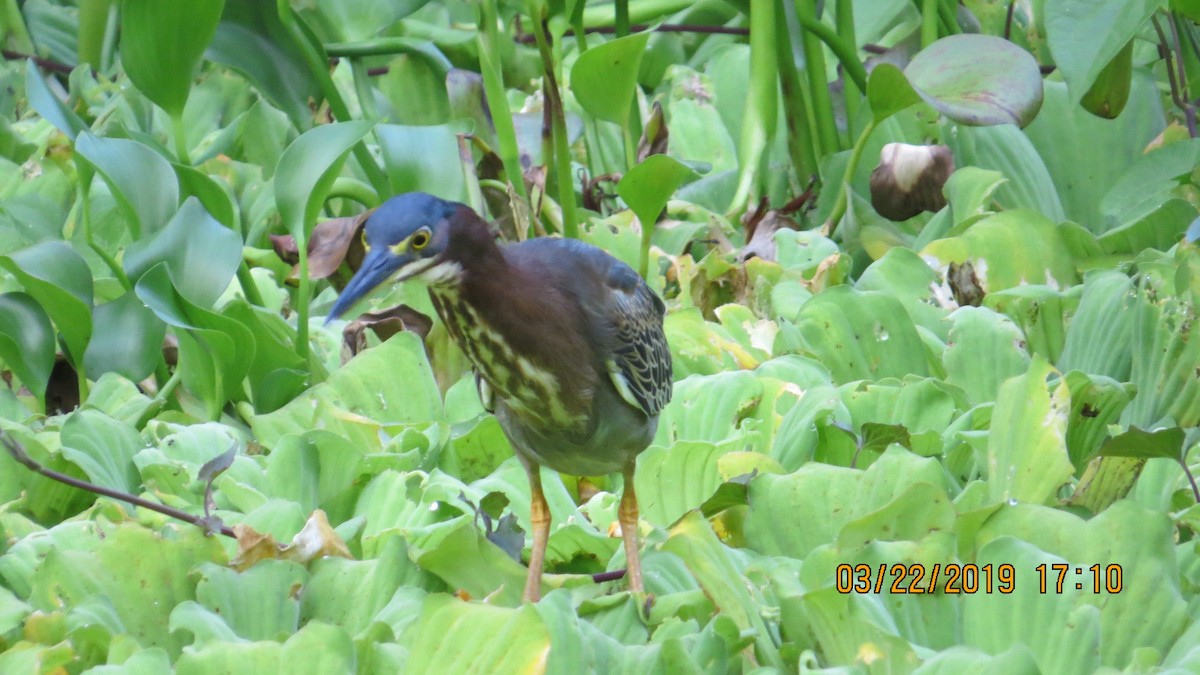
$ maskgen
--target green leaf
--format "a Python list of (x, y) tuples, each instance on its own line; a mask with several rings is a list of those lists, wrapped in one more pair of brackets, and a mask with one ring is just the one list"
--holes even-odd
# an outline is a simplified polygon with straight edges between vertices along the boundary
[(201, 565), (197, 571), (196, 599), (198, 603), (220, 616), (239, 637), (252, 641), (285, 639), (299, 629), (300, 603), (295, 591), (308, 581), (308, 574), (302, 566), (294, 562), (277, 560), (265, 560), (243, 572), (210, 564)]
[(175, 287), (187, 300), (208, 309), (225, 290), (241, 262), (242, 248), (241, 238), (233, 231), (222, 225), (209, 214), (195, 197), (189, 197), (168, 224), (157, 233), (134, 242), (127, 248), (124, 258), (124, 266), (131, 281), (136, 283), (146, 271), (161, 263), (165, 265)]
[(1184, 448), (1184, 430), (1178, 426), (1152, 431), (1145, 431), (1136, 427), (1132, 427), (1126, 431), (1108, 439), (1101, 445), (1098, 455), (1106, 457), (1124, 457), (1148, 459), (1153, 458), (1164, 458), (1180, 461)]
[(1067, 444), (1070, 460), (1077, 470), (1082, 468), (1095, 456), (1103, 443), (1107, 444), (1114, 439), (1109, 438), (1108, 425), (1115, 423), (1131, 399), (1130, 387), (1124, 386), (1112, 379), (1101, 375), (1090, 375), (1074, 370), (1067, 373), (1064, 378), (1070, 391), (1071, 409), (1067, 434)]
[(967, 306), (959, 308), (948, 319), (953, 323), (949, 333), (949, 345), (943, 355), (947, 373), (946, 382), (960, 387), (966, 392), (971, 404), (975, 405), (993, 400), (1005, 380), (1023, 373), (1028, 369), (1029, 355), (1022, 347), (1023, 335), (1014, 323), (1006, 317), (987, 309)]
[(1072, 104), (1080, 102), (1110, 63), (1119, 56), (1142, 30), (1152, 15), (1166, 3), (1161, 0), (1058, 0), (1046, 5), (1044, 19), (1047, 44), (1055, 62), (1070, 92)]
[(963, 34), (944, 37), (919, 52), (905, 69), (904, 74), (917, 92), (927, 103), (956, 122), (978, 126), (1012, 124), (1022, 127), (1027, 126), (1039, 112), (1042, 102), (1042, 77), (1035, 59), (1025, 50), (1003, 38), (977, 34)]
[(228, 398), (241, 398), (242, 383), (254, 354), (254, 342), (250, 331), (239, 322), (196, 305), (181, 295), (171, 282), (166, 263), (159, 263), (143, 274), (135, 288), (137, 295), (161, 320), (178, 329), (175, 333), (179, 341), (179, 364), (184, 384), (206, 403), (208, 414), (213, 418)]
[(534, 672), (544, 664), (550, 649), (550, 634), (534, 607), (527, 605), (517, 610), (461, 601), (452, 596), (437, 594), (427, 598), (411, 639), (411, 653), (405, 667), (413, 672), (452, 672), (466, 674), (505, 672)]
[(867, 96), (870, 103), (875, 122), (878, 124), (895, 113), (919, 102), (921, 98), (900, 69), (889, 63), (880, 63), (872, 70), (867, 83)]
[(327, 25), (335, 40), (343, 42), (359, 41), (374, 37), (385, 27), (390, 26), (424, 6), (429, 0), (317, 0), (313, 4), (316, 11), (316, 20)]
[(596, 118), (625, 126), (629, 118), (641, 60), (650, 35), (648, 31), (622, 37), (591, 48), (579, 56), (571, 70), (569, 87), (582, 108)]
[(1062, 380), (1048, 391), (1047, 376), (1053, 373), (1052, 367), (1042, 359), (1036, 357), (1025, 374), (1008, 380), (1001, 386), (992, 418), (987, 447), (989, 497), (994, 501), (1018, 500), (1037, 504), (1048, 503), (1074, 472), (1067, 453), (1066, 436), (1070, 406), (1068, 386)]
[(925, 256), (931, 256), (942, 264), (971, 262), (976, 276), (984, 290), (990, 293), (1030, 283), (1062, 287), (1078, 283), (1074, 260), (1058, 228), (1042, 214), (1026, 210), (1002, 211), (979, 221), (958, 236), (932, 242), (921, 252)]
[(86, 348), (92, 333), (92, 309), (93, 285), (91, 272), (83, 258), (69, 245), (63, 242), (48, 241), (8, 256), (0, 257), (0, 265), (11, 272), (22, 284), (27, 292), (39, 302), (62, 334), (68, 356), (76, 366), (82, 365)]
[(743, 579), (743, 574), (737, 567), (729, 549), (720, 543), (708, 522), (698, 511), (691, 511), (671, 528), (670, 536), (662, 549), (680, 557), (715, 605), (734, 621), (740, 631), (754, 636), (754, 652), (758, 663), (782, 669), (783, 663), (777, 647), (769, 637), (764, 620)]
[[(255, 416), (251, 424), (259, 441), (267, 447), (272, 447), (287, 433), (301, 433), (316, 426), (323, 415), (345, 411), (382, 422), (415, 423), (438, 419), (442, 415), (441, 400), (420, 340), (412, 333), (400, 332), (379, 346), (361, 353), (322, 383), (309, 389), (288, 404), (271, 414)], [(333, 407), (328, 409), (318, 403)]]
[(159, 230), (177, 210), (179, 197), (178, 182), (169, 162), (151, 148), (139, 142), (127, 139), (99, 137), (83, 131), (76, 139), (76, 150), (82, 158), (95, 167), (108, 184), (130, 226), (134, 239)]
[(206, 47), (213, 38), (224, 4), (224, 0), (123, 0), (121, 11), (121, 62), (126, 73), (138, 89), (174, 118), (182, 117), (195, 72)]
[(896, 299), (878, 292), (861, 292), (846, 286), (835, 286), (813, 297), (802, 307), (795, 323), (808, 348), (817, 359), (829, 368), (835, 382), (842, 383), (860, 379), (879, 379), (885, 377), (902, 377), (909, 374), (928, 375), (928, 368), (924, 346), (911, 319)]
[(132, 426), (94, 410), (81, 409), (71, 414), (63, 425), (61, 436), (64, 457), (81, 468), (93, 484), (124, 492), (135, 492), (139, 482), (132, 457), (143, 447), (138, 434)]
[(227, 4), (205, 56), (214, 62), (223, 64), (243, 74), (272, 105), (284, 112), (297, 128), (303, 130), (312, 126), (313, 113), (308, 106), (308, 100), (320, 98), (320, 89), (301, 52), (280, 21), (276, 5), (266, 2), (232, 2)]
[(0, 296), (0, 358), (16, 375), (23, 385), (29, 389), (40, 402), (45, 398), (46, 386), (55, 361), (56, 343), (54, 331), (49, 318), (39, 304), (31, 297), (23, 293), (7, 293)]
[(84, 365), (89, 378), (98, 378), (106, 373), (113, 372), (135, 382), (142, 380), (152, 373), (162, 354), (162, 342), (167, 326), (130, 290), (115, 300), (95, 306), (92, 313), (94, 332), (84, 355)]
[(466, 191), (463, 168), (459, 159), (455, 125), (413, 126), (386, 124), (378, 127), (377, 131), (385, 167), (391, 187), (397, 193), (421, 191), (452, 201), (462, 201), (466, 195)]
[(44, 77), (33, 59), (28, 59), (25, 74), (26, 97), (30, 106), (41, 116), (74, 141), (81, 132), (88, 130), (88, 125), (78, 115), (55, 96), (46, 85)]
[(348, 152), (358, 142), (371, 130), (373, 123), (365, 120), (323, 125), (307, 131), (290, 144), (280, 157), (274, 176), (275, 196), (282, 221), (301, 247), (308, 241), (308, 235)]
[(617, 192), (635, 213), (644, 230), (652, 227), (671, 196), (684, 184), (699, 177), (695, 172), (669, 156), (661, 154), (656, 154), (648, 157), (625, 173), (617, 185)]
[(656, 526), (668, 526), (689, 510), (699, 507), (712, 496), (722, 482), (718, 467), (718, 459), (730, 451), (729, 447), (694, 441), (681, 441), (668, 448), (657, 446), (648, 449), (639, 456), (635, 482), (641, 515)]
[(224, 562), (225, 556), (218, 542), (189, 526), (171, 538), (163, 537), (142, 526), (128, 523), (112, 527), (99, 538), (94, 531), (87, 550), (52, 550), (35, 574), (30, 603), (44, 611), (60, 608), (64, 602), (72, 606), (101, 595), (118, 600), (113, 606), (114, 618), (143, 647), (161, 647), (176, 658), (185, 643), (185, 637), (168, 631), (168, 618), (177, 603), (194, 598), (195, 581), (191, 576), (192, 567), (202, 562)]

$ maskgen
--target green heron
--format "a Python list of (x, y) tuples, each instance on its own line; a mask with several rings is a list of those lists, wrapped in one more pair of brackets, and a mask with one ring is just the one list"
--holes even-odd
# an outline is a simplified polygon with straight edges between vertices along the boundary
[(551, 514), (542, 490), (539, 466), (578, 476), (623, 472), (624, 486), (619, 511), (630, 589), (643, 591), (637, 536), (638, 509), (633, 482), (636, 457), (654, 437), (660, 412), (671, 397), (671, 359), (662, 324), (665, 306), (632, 269), (599, 248), (571, 239), (540, 238), (513, 244), (498, 245), (485, 222), (469, 207), (417, 192), (391, 198), (366, 220), (364, 235), (367, 251), (363, 264), (340, 295), (328, 316), (334, 319), (383, 282), (417, 279), (426, 284), (433, 304), (451, 336), (474, 367), (481, 400), (494, 413), (527, 473), (531, 490), (532, 545), (524, 601), (538, 600)]

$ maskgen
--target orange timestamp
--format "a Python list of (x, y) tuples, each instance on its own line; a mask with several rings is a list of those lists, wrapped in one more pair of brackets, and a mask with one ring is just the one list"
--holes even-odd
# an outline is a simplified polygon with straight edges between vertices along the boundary
[[(1016, 567), (1011, 564), (919, 564), (882, 564), (874, 566), (863, 563), (853, 565), (844, 563), (837, 566), (835, 572), (835, 590), (843, 594), (857, 593), (926, 594), (938, 593), (951, 594), (1012, 594), (1016, 587)], [(1037, 578), (1038, 592), (1042, 594), (1061, 594), (1072, 586), (1079, 591), (1115, 594), (1123, 590), (1123, 570), (1119, 564), (1083, 566), (1076, 567), (1063, 563), (1050, 565), (1042, 564), (1034, 568)]]
[(929, 565), (917, 563), (907, 565), (898, 563), (873, 566), (864, 563), (855, 565), (843, 563), (838, 565), (835, 572), (835, 589), (842, 594), (856, 593), (860, 594), (888, 592), (894, 594), (930, 594), (939, 592), (949, 594), (1001, 593), (1008, 594), (1014, 592), (1016, 581), (1016, 570), (1012, 564), (984, 565), (951, 563), (945, 564), (937, 563)]

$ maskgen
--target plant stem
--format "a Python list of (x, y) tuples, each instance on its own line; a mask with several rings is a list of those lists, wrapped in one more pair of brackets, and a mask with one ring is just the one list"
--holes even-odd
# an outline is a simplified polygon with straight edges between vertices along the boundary
[(630, 24), (628, 0), (615, 0), (614, 6), (615, 8), (615, 14), (614, 25), (617, 37), (622, 37), (628, 35), (630, 31)]
[[(865, 67), (858, 58), (854, 44), (845, 42), (828, 26), (820, 21), (809, 8), (810, 14), (805, 14), (800, 11), (800, 5), (806, 0), (796, 0), (798, 21), (805, 30), (812, 33), (828, 46), (842, 65), (846, 75), (852, 79), (855, 84), (861, 91), (865, 91), (867, 75)], [(824, 63), (823, 54), (820, 62)]]
[(922, 49), (926, 48), (938, 39), (938, 34), (939, 0), (922, 0), (921, 15), (922, 13), (921, 36), (921, 43)]
[[(776, 27), (782, 17), (775, 17), (776, 0), (751, 0), (750, 70), (751, 76), (742, 129), (737, 190), (730, 206), (731, 211), (738, 212), (757, 199), (767, 178), (766, 172), (762, 170), (769, 153), (770, 144), (775, 135), (778, 104), (777, 48), (775, 44)], [(654, 225), (644, 223), (643, 228)]]
[(116, 260), (106, 249), (95, 242), (91, 228), (90, 211), (90, 192), (88, 184), (91, 179), (90, 172), (85, 181), (82, 176), (77, 185), (77, 199), (79, 206), (79, 223), (85, 239), (91, 249), (96, 253), (126, 290), (132, 290), (132, 285), (120, 264)]
[(264, 307), (265, 303), (250, 270), (250, 269), (244, 258), (237, 269), (237, 277), (245, 298), (250, 304), (259, 307)]
[(177, 368), (175, 372), (170, 375), (151, 401), (147, 405), (145, 409), (139, 417), (136, 427), (140, 429), (162, 409), (181, 381), (181, 371)]
[[(679, 12), (690, 7), (694, 4), (693, 0), (639, 0), (629, 11), (629, 23), (646, 23), (659, 18)], [(613, 7), (606, 4), (587, 6), (583, 12), (583, 22), (586, 27), (609, 26), (613, 25), (615, 16)]]
[(299, 256), (299, 280), (296, 305), (297, 325), (296, 351), (302, 362), (307, 366), (309, 358), (310, 347), (309, 342), (309, 319), (312, 282), (309, 275), (309, 258), (307, 248), (307, 237), (304, 241), (296, 240)]
[(556, 66), (550, 45), (550, 34), (547, 20), (542, 18), (535, 27), (539, 52), (542, 59), (545, 79), (543, 83), (544, 101), (551, 125), (551, 154), (553, 158), (554, 178), (558, 190), (560, 206), (563, 212), (563, 235), (569, 238), (579, 238), (577, 215), (575, 211), (575, 196), (570, 169), (570, 158), (563, 103), (556, 73)]
[[(288, 0), (276, 0), (278, 16), (289, 36), (302, 55), (313, 77), (317, 81), (335, 119), (339, 121), (349, 121), (351, 117), (348, 107), (338, 91), (328, 71), (328, 58), (320, 44), (301, 22), (292, 9)], [(364, 142), (360, 141), (354, 145), (352, 152), (367, 178), (378, 194), (390, 194), (390, 186), (385, 174), (372, 157)]]
[(350, 65), (355, 87), (355, 91), (359, 101), (359, 105), (364, 119), (373, 120), (379, 119), (378, 111), (366, 66), (361, 60), (351, 60)]
[(816, 132), (813, 142), (816, 155), (821, 157), (839, 150), (840, 144), (836, 128), (831, 98), (826, 78), (824, 52), (819, 40), (816, 26), (821, 25), (814, 15), (814, 0), (795, 0), (796, 15), (803, 28), (801, 32), (801, 43), (805, 58), (805, 71), (808, 81)]
[(861, 132), (853, 148), (847, 164), (836, 202), (823, 228), (823, 235), (832, 238), (839, 222), (847, 210), (850, 183), (856, 170), (867, 141), (876, 124), (873, 118)]
[(179, 163), (187, 166), (191, 166), (186, 137), (186, 127), (185, 127), (182, 113), (177, 116), (172, 116), (173, 133), (177, 159)]
[(945, 34), (950, 35), (959, 34), (962, 32), (960, 28), (956, 14), (957, 0), (944, 0), (938, 4), (938, 10), (939, 16), (945, 28)]
[[(854, 62), (858, 63), (857, 43), (855, 31), (853, 11), (853, 3), (849, 0), (838, 0), (836, 6), (836, 25), (841, 44), (850, 46), (854, 51)], [(847, 132), (852, 137), (860, 102), (866, 88), (860, 88), (855, 80), (848, 76), (844, 78), (843, 97), (845, 109)], [(849, 72), (846, 68), (844, 59), (839, 56), (842, 61), (844, 72)]]
[(810, 121), (805, 93), (800, 81), (799, 74), (793, 55), (791, 39), (785, 19), (785, 8), (782, 0), (776, 0), (776, 39), (777, 61), (781, 94), (784, 107), (784, 120), (787, 127), (787, 141), (790, 158), (798, 181), (803, 184), (807, 177), (816, 174), (817, 161), (810, 131)]
[(357, 179), (345, 176), (339, 176), (335, 180), (325, 200), (339, 198), (350, 199), (369, 208), (377, 207), (381, 202), (381, 197), (371, 186)]
[(498, 149), (508, 181), (512, 184), (514, 192), (523, 200), (528, 201), (512, 117), (507, 101), (503, 80), (499, 64), (493, 57), (499, 55), (497, 32), (496, 0), (480, 0), (478, 4), (479, 16), (479, 29), (477, 35), (480, 67), (486, 99), (492, 116), (497, 138)]
[(485, 204), (470, 145), (470, 141), (467, 134), (459, 133), (456, 138), (459, 154), (460, 165), (463, 172), (468, 205), (479, 214), (484, 214)]

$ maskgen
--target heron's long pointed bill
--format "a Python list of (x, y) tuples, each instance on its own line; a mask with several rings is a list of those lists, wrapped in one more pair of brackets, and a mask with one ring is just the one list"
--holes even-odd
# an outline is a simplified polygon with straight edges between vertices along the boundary
[(327, 317), (326, 323), (339, 317), (358, 301), (391, 277), (399, 269), (405, 266), (410, 260), (409, 256), (396, 256), (384, 247), (370, 252), (364, 260), (363, 264), (340, 294)]

